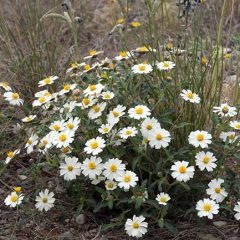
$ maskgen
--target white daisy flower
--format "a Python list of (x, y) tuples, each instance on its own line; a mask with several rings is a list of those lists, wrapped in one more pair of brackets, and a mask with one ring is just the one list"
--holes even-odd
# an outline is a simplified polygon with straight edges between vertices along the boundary
[(118, 105), (108, 114), (107, 119), (108, 123), (109, 123), (113, 125), (119, 122), (120, 117), (124, 115), (125, 113), (126, 107), (122, 105)]
[(106, 180), (107, 179), (103, 176), (97, 176), (93, 179), (91, 179), (91, 184), (96, 185), (97, 185), (102, 182)]
[(98, 118), (103, 114), (101, 113), (105, 110), (106, 106), (106, 102), (102, 102), (104, 103), (97, 103), (96, 105), (92, 106), (88, 114), (88, 117), (93, 120), (94, 119)]
[(217, 166), (215, 162), (217, 161), (216, 157), (210, 152), (206, 152), (202, 151), (198, 153), (197, 153), (195, 157), (196, 164), (202, 172), (205, 169), (209, 172), (213, 171)]
[(113, 126), (114, 125), (112, 125), (108, 123), (109, 124), (104, 124), (99, 127), (101, 128), (98, 128), (98, 131), (102, 134), (106, 134), (110, 132)]
[(187, 90), (183, 89), (180, 95), (181, 95), (182, 98), (186, 101), (188, 101), (192, 103), (198, 103), (196, 104), (200, 103), (201, 99), (200, 98), (197, 94), (192, 92), (191, 90)]
[(236, 130), (240, 130), (240, 121), (231, 121), (230, 123), (230, 127), (234, 128)]
[(32, 121), (38, 116), (34, 115), (30, 115), (22, 119), (22, 122), (27, 122), (27, 123)]
[(38, 143), (38, 136), (36, 134), (32, 134), (25, 145), (25, 148), (27, 148), (27, 152), (29, 155), (32, 151), (33, 153), (33, 147), (37, 145)]
[(234, 216), (236, 220), (240, 220), (240, 200), (237, 204), (236, 206), (235, 204), (234, 211), (237, 212)]
[(181, 181), (186, 182), (192, 178), (193, 178), (194, 174), (194, 170), (195, 171), (193, 166), (188, 167), (189, 163), (185, 161), (177, 161), (171, 168), (172, 174), (171, 174), (173, 178), (174, 178), (178, 181)]
[(39, 80), (38, 86), (41, 87), (46, 85), (50, 85), (54, 83), (54, 81), (55, 81), (59, 78), (56, 76), (50, 76), (46, 78), (40, 81)]
[(166, 70), (164, 71), (169, 70), (170, 70), (174, 68), (175, 67), (175, 63), (174, 63), (170, 61), (162, 61), (164, 62), (160, 62), (156, 64), (158, 69), (161, 70)]
[(40, 152), (46, 152), (46, 150), (52, 147), (52, 142), (54, 141), (55, 135), (54, 135), (51, 133), (48, 134), (40, 140), (39, 144), (38, 145), (39, 149), (40, 147)]
[(138, 47), (134, 50), (133, 51), (133, 52), (142, 53), (140, 54), (151, 52), (156, 52), (156, 49), (151, 48), (153, 47), (147, 46), (140, 46), (142, 47)]
[(158, 149), (162, 148), (166, 148), (169, 144), (171, 140), (171, 139), (169, 131), (166, 130), (161, 128), (157, 128), (159, 129), (154, 129), (150, 132), (148, 137), (149, 143), (149, 145), (153, 148)]
[(10, 207), (15, 207), (21, 204), (23, 200), (24, 196), (22, 194), (18, 194), (18, 193), (14, 191), (15, 192), (13, 192), (9, 195), (8, 195), (4, 201), (5, 205), (9, 206)]
[(50, 96), (44, 96), (40, 97), (37, 99), (33, 101), (32, 106), (34, 107), (41, 106), (49, 102), (50, 102), (51, 98), (52, 100), (52, 95), (48, 95)]
[(89, 158), (85, 159), (83, 163), (82, 162), (81, 170), (82, 168), (82, 173), (84, 176), (88, 176), (90, 179), (94, 179), (98, 176), (101, 175), (103, 168), (102, 159), (99, 157), (92, 156)]
[(64, 83), (63, 89), (59, 91), (58, 95), (59, 94), (61, 96), (67, 93), (68, 93), (76, 88), (77, 84), (70, 84), (66, 83), (65, 85)]
[(210, 145), (212, 142), (212, 138), (211, 134), (207, 133), (209, 132), (203, 131), (198, 130), (196, 131), (192, 131), (189, 136), (188, 138), (189, 144), (193, 145), (195, 147), (207, 148), (209, 143)]
[(218, 214), (219, 210), (219, 205), (214, 201), (210, 199), (206, 199), (206, 198), (202, 200), (197, 201), (196, 209), (198, 210), (198, 216), (201, 217), (206, 217), (210, 219), (212, 219), (214, 214)]
[(9, 91), (10, 93), (12, 90), (12, 89), (7, 82), (0, 82), (0, 87), (2, 87), (5, 91)]
[(102, 94), (101, 95), (103, 100), (110, 100), (114, 98), (115, 94), (113, 92), (107, 91), (106, 92), (102, 92)]
[(63, 105), (63, 108), (60, 109), (60, 113), (64, 113), (62, 112), (68, 113), (72, 113), (72, 112), (76, 107), (81, 106), (81, 103), (77, 103), (76, 101), (72, 101), (68, 102)]
[(104, 169), (103, 174), (107, 179), (112, 180), (116, 179), (124, 174), (125, 170), (125, 164), (121, 163), (123, 162), (117, 158), (112, 158), (114, 159), (109, 159), (104, 165)]
[(68, 121), (64, 123), (65, 127), (66, 130), (72, 132), (70, 131), (75, 132), (78, 128), (80, 123), (80, 119), (77, 117), (73, 118), (71, 118), (67, 120)]
[(115, 181), (111, 180), (107, 180), (105, 183), (105, 186), (106, 190), (111, 191), (116, 189), (117, 187), (117, 183)]
[(134, 55), (130, 52), (122, 51), (121, 51), (118, 56), (117, 56), (113, 59), (116, 61), (120, 61), (128, 59)]
[(84, 152), (86, 152), (88, 154), (96, 155), (103, 151), (103, 148), (106, 146), (105, 141), (103, 138), (99, 137), (95, 138), (93, 138), (87, 141), (85, 145), (86, 147), (84, 148)]
[(76, 177), (80, 175), (81, 171), (81, 163), (78, 162), (78, 158), (74, 157), (65, 157), (64, 163), (61, 163), (60, 166), (60, 176), (63, 176), (64, 178), (64, 180), (69, 181), (76, 179)]
[(56, 132), (60, 132), (64, 130), (65, 128), (65, 121), (63, 120), (59, 121), (54, 121), (54, 122), (50, 124), (49, 129), (52, 131)]
[(83, 59), (85, 60), (93, 58), (99, 55), (99, 54), (103, 54), (104, 52), (103, 51), (91, 50), (89, 51), (89, 55), (84, 57)]
[(124, 189), (124, 191), (128, 191), (130, 188), (131, 187), (135, 187), (137, 184), (137, 182), (139, 179), (135, 173), (131, 171), (126, 171), (124, 174), (116, 179), (118, 181), (118, 185), (119, 187)]
[(141, 132), (144, 138), (148, 138), (150, 133), (151, 133), (152, 130), (161, 128), (160, 123), (156, 120), (158, 119), (152, 118), (148, 118), (144, 119), (144, 120), (141, 125)]
[(55, 134), (55, 139), (53, 140), (53, 144), (56, 145), (57, 148), (60, 148), (69, 146), (74, 140), (74, 133), (71, 131), (66, 131), (65, 129), (65, 131), (58, 133)]
[(136, 136), (136, 135), (138, 132), (136, 128), (134, 127), (127, 127), (122, 129), (121, 129), (119, 133), (119, 136), (123, 139), (127, 139), (128, 137), (132, 137)]
[(42, 212), (43, 210), (47, 211), (51, 209), (53, 206), (54, 208), (55, 197), (54, 199), (54, 194), (53, 192), (49, 192), (49, 190), (48, 189), (44, 189), (46, 190), (40, 192), (38, 196), (37, 196), (35, 201), (36, 201), (35, 207), (40, 211)]
[(143, 221), (146, 219), (142, 216), (137, 217), (134, 214), (133, 219), (127, 219), (127, 220), (125, 224), (125, 230), (130, 237), (134, 237), (139, 238), (146, 234), (147, 232), (148, 223)]
[(36, 92), (34, 96), (37, 98), (44, 97), (50, 97), (53, 95), (47, 90), (41, 90), (43, 91)]
[(102, 91), (104, 88), (104, 86), (100, 83), (96, 84), (91, 84), (86, 88), (88, 89), (85, 89), (83, 93), (86, 95), (84, 96), (95, 95), (99, 95)]
[(227, 196), (228, 194), (225, 190), (225, 189), (221, 187), (221, 184), (225, 183), (223, 179), (213, 179), (208, 185), (209, 188), (206, 191), (210, 198), (214, 200), (218, 203), (222, 202)]
[(236, 107), (232, 107), (230, 106), (226, 103), (223, 104), (222, 103), (220, 107), (213, 107), (213, 112), (217, 113), (219, 116), (224, 117), (232, 117), (237, 115), (237, 111)]
[(5, 92), (3, 95), (5, 99), (6, 100), (10, 103), (8, 104), (15, 106), (15, 105), (18, 106), (22, 105), (24, 101), (20, 98), (18, 93), (14, 92)]
[(85, 109), (89, 107), (94, 105), (97, 101), (96, 97), (95, 99), (94, 96), (88, 96), (90, 97), (86, 97), (82, 99), (81, 106), (82, 109)]
[(167, 202), (171, 199), (169, 195), (167, 193), (161, 192), (163, 193), (158, 194), (156, 198), (156, 199), (160, 205), (167, 205)]
[(128, 113), (130, 118), (133, 118), (138, 120), (144, 118), (145, 118), (151, 115), (149, 108), (143, 105), (137, 105), (136, 107), (132, 108), (129, 109)]
[(231, 143), (235, 142), (238, 138), (238, 135), (237, 137), (236, 132), (229, 131), (231, 132), (222, 132), (219, 137), (225, 142)]
[(133, 73), (138, 74), (147, 74), (151, 72), (152, 72), (153, 69), (151, 65), (150, 64), (142, 63), (140, 64), (134, 65), (132, 68)]
[(8, 151), (7, 153), (7, 157), (4, 163), (4, 164), (8, 164), (16, 155), (20, 153), (20, 149), (16, 149), (15, 151)]
[(68, 68), (66, 72), (67, 74), (74, 71), (81, 69), (79, 68), (85, 65), (87, 64), (85, 62), (78, 64), (80, 63), (75, 62), (70, 64), (70, 68)]

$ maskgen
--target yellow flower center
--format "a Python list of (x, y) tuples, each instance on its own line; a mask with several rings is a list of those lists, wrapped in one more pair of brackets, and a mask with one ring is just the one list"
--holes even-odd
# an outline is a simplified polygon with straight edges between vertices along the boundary
[(93, 170), (97, 167), (96, 166), (95, 162), (89, 162), (88, 167), (89, 169)]
[(138, 229), (139, 227), (139, 225), (136, 221), (133, 225), (134, 230), (135, 229)]
[(165, 203), (166, 203), (167, 200), (166, 197), (165, 198), (164, 196), (160, 198), (160, 202)]
[(193, 93), (191, 91), (186, 94), (189, 99), (193, 99)]
[(72, 129), (74, 128), (74, 124), (72, 123), (67, 123), (67, 128)]
[(47, 78), (46, 78), (43, 80), (45, 84), (51, 84), (52, 83), (52, 79), (49, 77)]
[(97, 85), (91, 85), (93, 84), (89, 85), (90, 92), (91, 91), (95, 91), (97, 87), (95, 86)]
[(107, 185), (108, 188), (111, 189), (115, 186), (114, 185), (112, 182), (109, 182)]
[(67, 138), (66, 134), (62, 133), (61, 135), (60, 133), (59, 139), (61, 142), (65, 142)]
[(70, 85), (69, 84), (65, 84), (64, 86), (64, 90), (67, 91), (71, 90), (70, 89)]
[(78, 68), (78, 64), (76, 63), (72, 63), (71, 66), (71, 68), (75, 69)]
[(136, 114), (140, 114), (139, 115), (143, 114), (143, 108), (139, 107), (136, 107), (135, 110)]
[(51, 92), (50, 94), (47, 90), (44, 94), (45, 98), (47, 96), (51, 96)]
[(60, 126), (56, 124), (55, 125), (54, 123), (53, 128), (55, 131), (59, 131), (60, 130)]
[(162, 136), (159, 132), (156, 136), (156, 140), (160, 140), (158, 141), (162, 140), (163, 137)]
[(197, 140), (199, 141), (203, 141), (204, 139), (204, 135), (200, 133), (197, 135)]
[(12, 151), (8, 151), (7, 154), (8, 157), (11, 158), (14, 156), (14, 152)]
[(127, 52), (123, 51), (121, 51), (120, 54), (121, 57), (125, 58), (127, 56)]
[(96, 50), (90, 50), (89, 53), (90, 56), (95, 56), (97, 52)]
[(152, 130), (153, 126), (150, 124), (149, 124), (146, 126), (147, 130)]
[(124, 18), (119, 18), (117, 21), (118, 24), (122, 24), (124, 22)]
[(112, 113), (114, 117), (119, 117), (119, 113), (115, 111), (112, 112)]
[(111, 95), (109, 94), (105, 94), (104, 97), (106, 99), (110, 99), (111, 97)]
[(203, 159), (203, 163), (206, 164), (208, 164), (210, 159), (208, 156), (205, 156)]
[(169, 68), (170, 64), (169, 66), (169, 63), (165, 62), (163, 63), (163, 67), (168, 68)]
[(235, 134), (231, 134), (230, 136), (229, 134), (229, 139), (234, 140), (235, 138)]
[(62, 152), (66, 154), (67, 153), (71, 150), (67, 147), (64, 147), (62, 150)]
[(72, 172), (73, 170), (73, 166), (72, 165), (68, 165), (67, 168), (68, 171)]
[(19, 99), (19, 94), (17, 93), (13, 93), (12, 95), (12, 99), (16, 100)]
[(88, 71), (89, 69), (90, 71), (91, 67), (89, 64), (85, 64), (87, 65), (84, 65), (84, 70)]
[(180, 166), (179, 168), (179, 172), (182, 174), (186, 173), (186, 167), (184, 166)]
[(48, 198), (47, 197), (43, 197), (42, 200), (43, 203), (47, 203), (48, 202)]
[(11, 201), (13, 202), (17, 202), (18, 201), (18, 197), (17, 194), (13, 194), (15, 195), (11, 195)]
[(128, 130), (124, 133), (127, 135), (131, 135), (132, 133), (132, 131), (130, 130)]
[(203, 211), (210, 212), (212, 208), (211, 204), (208, 203), (204, 204), (203, 208), (205, 210)]
[(229, 112), (229, 108), (226, 106), (224, 106), (222, 110), (223, 113), (226, 114)]
[(37, 100), (41, 103), (44, 103), (46, 101), (45, 97), (41, 97)]
[(15, 192), (19, 193), (22, 189), (22, 187), (14, 187)]
[(240, 129), (240, 123), (237, 123), (235, 127), (236, 129)]
[(145, 46), (141, 47), (140, 47), (136, 49), (138, 52), (148, 52), (149, 51), (147, 47)]
[(82, 102), (84, 105), (88, 105), (90, 102), (91, 101), (87, 98), (83, 98)]
[(93, 106), (92, 108), (95, 113), (99, 112), (100, 111), (100, 107), (98, 106)]
[(207, 58), (206, 57), (202, 57), (201, 62), (202, 65), (206, 65), (207, 63)]
[(92, 149), (94, 149), (98, 148), (99, 145), (97, 141), (95, 140), (93, 141), (92, 141), (90, 145)]
[(111, 164), (110, 167), (110, 171), (112, 172), (116, 172), (118, 168), (117, 167), (115, 164)]
[(145, 65), (141, 65), (137, 68), (139, 68), (139, 71), (145, 71), (146, 70), (146, 66)]
[(131, 176), (130, 175), (126, 175), (123, 177), (123, 181), (127, 183), (131, 181)]
[(137, 27), (141, 26), (141, 23), (137, 21), (133, 22), (131, 24), (132, 27)]
[(218, 188), (215, 188), (215, 193), (219, 194), (221, 192), (221, 188), (220, 187), (216, 187)]
[(30, 139), (26, 142), (30, 145), (33, 143), (32, 139)]

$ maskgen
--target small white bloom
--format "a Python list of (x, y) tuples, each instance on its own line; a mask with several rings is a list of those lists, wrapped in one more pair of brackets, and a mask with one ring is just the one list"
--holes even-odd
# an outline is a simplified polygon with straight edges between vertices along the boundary
[(206, 198), (202, 200), (197, 201), (196, 209), (198, 210), (198, 216), (201, 217), (206, 217), (210, 219), (214, 218), (213, 217), (213, 214), (218, 214), (219, 210), (219, 204), (218, 204), (214, 201), (210, 199), (206, 199)]
[(40, 83), (38, 83), (39, 87), (41, 87), (46, 85), (50, 85), (54, 83), (54, 81), (55, 81), (59, 78), (56, 76), (52, 76), (48, 77), (38, 82)]
[(93, 58), (99, 55), (100, 54), (105, 53), (102, 51), (90, 50), (89, 53), (89, 55), (84, 57), (83, 59), (85, 60)]
[(98, 130), (101, 134), (106, 134), (110, 132), (113, 126), (114, 125), (108, 124), (103, 124), (103, 126), (102, 124)]
[(222, 104), (221, 103), (220, 107), (213, 107), (213, 112), (217, 113), (219, 116), (224, 117), (232, 117), (237, 115), (236, 107), (232, 107), (230, 106), (226, 103)]
[(234, 216), (236, 220), (240, 220), (240, 200), (237, 204), (236, 206), (235, 204), (234, 211), (237, 212)]
[(83, 93), (87, 96), (92, 95), (99, 95), (102, 91), (104, 87), (101, 83), (97, 83), (99, 84), (91, 84), (86, 88), (88, 89), (85, 89)]
[(104, 165), (104, 169), (103, 174), (107, 179), (112, 180), (116, 179), (124, 174), (125, 170), (125, 164), (121, 163), (123, 162), (117, 158), (112, 158), (114, 159), (109, 159)]
[(128, 191), (130, 188), (131, 187), (135, 187), (137, 185), (137, 181), (139, 180), (137, 176), (134, 172), (130, 171), (126, 171), (124, 174), (116, 179), (118, 181), (118, 185), (119, 187), (124, 189), (124, 191)]
[(33, 147), (37, 145), (38, 143), (38, 136), (36, 134), (32, 134), (28, 140), (25, 146), (26, 149), (27, 147), (27, 152), (29, 155), (32, 151), (33, 153)]
[(141, 132), (144, 138), (148, 138), (152, 130), (153, 131), (155, 129), (160, 129), (161, 127), (158, 121), (156, 120), (158, 119), (152, 118), (148, 118), (144, 119), (144, 120), (141, 125)]
[(170, 199), (170, 197), (167, 193), (161, 192), (163, 193), (158, 194), (156, 198), (156, 199), (160, 205), (167, 205), (167, 203)]
[(78, 162), (78, 158), (74, 157), (65, 157), (65, 162), (60, 164), (60, 176), (63, 176), (64, 178), (64, 180), (69, 181), (75, 179), (76, 179), (76, 177), (80, 175), (81, 171), (81, 163)]
[(70, 84), (66, 83), (65, 85), (64, 83), (63, 89), (59, 91), (58, 95), (59, 94), (61, 96), (67, 93), (68, 93), (76, 88), (77, 84)]
[(53, 207), (54, 207), (55, 198), (54, 197), (53, 198), (54, 194), (53, 192), (49, 192), (48, 188), (47, 190), (46, 188), (45, 190), (40, 192), (38, 196), (37, 195), (35, 202), (36, 200), (36, 204), (35, 205), (38, 210), (42, 212), (43, 210), (47, 211), (51, 209)]
[(209, 143), (210, 145), (212, 141), (212, 139), (211, 141), (212, 137), (211, 134), (207, 133), (209, 132), (203, 131), (198, 130), (196, 131), (192, 131), (189, 136), (188, 138), (189, 144), (191, 144), (195, 147), (207, 148)]
[(153, 69), (151, 65), (150, 64), (142, 63), (140, 64), (135, 65), (132, 67), (132, 71), (136, 74), (147, 74), (151, 72), (152, 72)]
[(7, 153), (7, 157), (4, 163), (4, 164), (8, 164), (16, 155), (20, 153), (20, 149), (16, 149), (15, 151), (8, 151)]
[(151, 115), (149, 108), (143, 105), (137, 105), (136, 107), (129, 109), (128, 113), (130, 118), (133, 118), (138, 120), (144, 118), (145, 118)]
[(85, 109), (89, 107), (94, 105), (97, 101), (96, 97), (95, 99), (94, 96), (88, 96), (90, 97), (86, 97), (82, 99), (81, 106), (82, 109)]
[(71, 118), (66, 121), (64, 125), (66, 130), (71, 132), (75, 132), (78, 128), (80, 123), (80, 119), (77, 117), (73, 118)]
[(124, 112), (126, 109), (126, 107), (121, 105), (118, 105), (108, 114), (107, 119), (108, 123), (112, 124), (113, 125), (119, 122), (120, 117), (124, 115), (126, 113)]
[(41, 106), (47, 103), (50, 103), (48, 102), (52, 99), (52, 95), (48, 95), (50, 96), (44, 96), (40, 97), (37, 99), (33, 101), (32, 106), (34, 107)]
[(166, 148), (169, 144), (171, 140), (171, 139), (169, 131), (166, 130), (161, 128), (157, 128), (159, 129), (154, 129), (150, 132), (148, 137), (149, 143), (149, 145), (153, 148), (158, 149), (162, 148)]
[(53, 140), (53, 144), (56, 145), (57, 148), (60, 148), (69, 146), (69, 144), (73, 142), (74, 138), (72, 137), (74, 137), (74, 133), (71, 131), (66, 131), (65, 129), (65, 131), (58, 133), (55, 135), (55, 139)]
[(107, 180), (105, 183), (105, 186), (106, 190), (111, 191), (116, 189), (117, 187), (117, 183), (115, 181), (111, 180)]
[(231, 121), (230, 123), (230, 127), (231, 127), (237, 130), (240, 130), (240, 121)]
[(18, 194), (18, 193), (14, 191), (14, 193), (13, 191), (10, 195), (9, 194), (6, 198), (4, 202), (7, 206), (14, 207), (15, 207), (21, 204), (24, 197), (22, 194)]
[(86, 152), (88, 154), (96, 155), (103, 151), (103, 147), (104, 148), (106, 144), (105, 145), (105, 140), (103, 138), (99, 137), (95, 138), (93, 138), (87, 141), (85, 145), (86, 147), (84, 148), (84, 152)]
[(146, 234), (147, 232), (148, 223), (143, 221), (146, 219), (142, 216), (137, 217), (134, 214), (133, 219), (127, 219), (127, 220), (125, 224), (125, 229), (127, 233), (130, 237), (134, 237), (139, 238)]
[(166, 70), (164, 71), (169, 70), (170, 70), (174, 68), (175, 67), (175, 63), (174, 63), (170, 61), (163, 61), (165, 62), (161, 62), (157, 63), (157, 68), (160, 70)]
[(22, 119), (22, 122), (30, 122), (34, 120), (37, 116), (35, 115), (30, 115)]
[(101, 95), (103, 100), (109, 100), (113, 99), (115, 94), (113, 92), (107, 91), (106, 92), (102, 92), (102, 94)]
[(119, 136), (123, 139), (127, 139), (128, 137), (132, 137), (136, 136), (136, 135), (138, 132), (136, 128), (134, 127), (127, 127), (122, 129), (121, 129), (119, 133)]
[(198, 103), (196, 104), (200, 103), (201, 100), (199, 96), (195, 93), (194, 93), (190, 90), (182, 90), (181, 94), (180, 94), (182, 98), (186, 101), (188, 101), (192, 103)]
[(218, 203), (222, 202), (227, 196), (228, 194), (225, 190), (225, 189), (221, 187), (221, 184), (225, 183), (223, 179), (213, 179), (208, 185), (209, 188), (206, 191), (210, 198), (214, 200)]
[(10, 93), (12, 90), (12, 89), (7, 82), (0, 82), (0, 87), (2, 87), (5, 91), (9, 91)]
[(197, 154), (195, 157), (196, 164), (202, 172), (205, 168), (208, 172), (214, 171), (212, 170), (217, 167), (216, 163), (215, 163), (217, 160), (215, 156), (214, 157), (213, 153), (209, 152), (204, 152), (202, 151), (198, 153)]
[(102, 113), (106, 107), (106, 102), (102, 102), (104, 103), (97, 103), (96, 105), (92, 106), (88, 114), (88, 116), (90, 119), (94, 119), (99, 118), (102, 114)]
[(232, 132), (233, 131), (229, 132), (222, 132), (219, 137), (225, 142), (232, 143), (234, 142), (239, 138), (236, 134), (236, 132)]
[(48, 128), (52, 131), (56, 132), (60, 132), (64, 130), (65, 128), (65, 121), (63, 120), (59, 121), (55, 121), (49, 125), (51, 126)]
[(84, 176), (88, 176), (90, 179), (94, 179), (98, 176), (101, 175), (103, 168), (102, 159), (99, 157), (91, 156), (91, 157), (86, 159), (83, 163), (81, 167), (82, 171), (82, 173)]
[(10, 103), (8, 104), (15, 106), (15, 105), (18, 106), (22, 105), (24, 101), (20, 98), (18, 93), (14, 92), (5, 92), (3, 95), (5, 99), (6, 100)]
[(173, 178), (174, 178), (178, 181), (181, 181), (186, 182), (192, 178), (193, 178), (195, 169), (194, 168), (193, 166), (188, 167), (189, 163), (185, 161), (177, 161), (171, 168), (172, 174), (171, 174)]
[(115, 57), (114, 60), (119, 61), (125, 60), (128, 59), (133, 56), (133, 53), (124, 51), (121, 51), (118, 56)]

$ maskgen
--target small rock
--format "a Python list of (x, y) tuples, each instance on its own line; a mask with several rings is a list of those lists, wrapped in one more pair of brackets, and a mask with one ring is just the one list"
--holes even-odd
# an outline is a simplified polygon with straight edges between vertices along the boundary
[(220, 239), (215, 237), (211, 234), (198, 234), (199, 239), (202, 240), (218, 240)]
[(81, 214), (76, 217), (76, 221), (79, 225), (83, 225), (86, 221), (85, 215), (83, 214)]
[(216, 221), (212, 223), (214, 224), (213, 225), (217, 227), (222, 227), (226, 225), (228, 223), (224, 221)]
[(70, 232), (72, 231), (68, 231), (66, 232), (65, 232), (58, 236), (58, 240), (72, 240), (74, 237), (72, 233)]
[(19, 179), (22, 180), (26, 180), (27, 178), (27, 176), (23, 175), (18, 175)]

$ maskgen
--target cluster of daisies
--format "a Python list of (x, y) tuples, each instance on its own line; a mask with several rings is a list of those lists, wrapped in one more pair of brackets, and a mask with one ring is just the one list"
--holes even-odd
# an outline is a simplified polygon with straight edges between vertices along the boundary
[[(89, 84), (84, 88), (80, 90), (76, 83), (65, 83), (58, 92), (51, 93), (49, 86), (60, 80), (57, 76), (50, 76), (38, 82), (39, 87), (43, 89), (35, 94), (32, 104), (33, 112), (37, 109), (39, 115), (39, 108), (44, 118), (49, 113), (54, 116), (54, 120), (50, 122), (45, 122), (44, 136), (37, 131), (31, 133), (24, 146), (28, 155), (35, 152), (45, 154), (53, 150), (60, 151), (60, 160), (59, 172), (65, 181), (75, 180), (81, 175), (95, 185), (103, 182), (107, 191), (113, 191), (118, 188), (126, 192), (137, 186), (139, 179), (136, 173), (127, 168), (126, 160), (113, 157), (104, 158), (104, 153), (108, 153), (109, 148), (121, 146), (135, 138), (140, 139), (143, 146), (155, 149), (167, 148), (171, 143), (172, 136), (168, 130), (163, 128), (158, 120), (152, 116), (150, 109), (145, 105), (141, 104), (130, 107), (119, 104), (114, 106), (112, 101), (115, 97), (115, 93), (102, 83), (102, 78), (97, 71), (99, 82)], [(197, 167), (200, 171), (213, 172), (217, 165), (217, 158), (209, 149), (213, 137), (209, 132), (202, 130), (191, 131), (188, 137), (189, 144), (196, 148), (195, 163), (191, 165), (189, 159), (174, 162), (170, 168), (172, 178), (180, 182), (186, 182), (193, 178)], [(73, 63), (66, 73), (71, 77), (81, 76), (95, 70), (101, 70), (111, 71), (120, 62), (140, 54), (157, 51), (150, 47), (144, 46), (128, 52), (123, 51), (112, 59), (105, 59), (90, 65), (90, 63)], [(207, 217), (211, 219), (219, 212), (219, 203), (223, 202), (228, 195), (224, 187), (224, 179), (216, 178), (209, 182), (206, 194), (210, 197), (197, 201), (196, 208), (199, 217)], [(232, 131), (220, 133), (219, 138), (227, 144), (239, 143), (239, 137), (237, 132), (240, 128), (240, 122), (237, 118), (237, 108), (225, 103), (213, 108), (213, 112), (229, 121), (229, 127)], [(97, 135), (84, 141), (81, 160), (74, 153), (74, 142), (79, 138), (82, 126), (79, 111), (90, 121), (96, 125)], [(132, 66), (131, 70), (133, 74), (150, 74), (155, 68), (159, 71), (169, 71), (176, 66), (172, 61), (162, 61), (152, 65), (145, 62)], [(131, 219), (127, 219), (125, 229), (129, 236), (140, 237), (146, 233), (148, 225), (143, 216), (135, 216)], [(40, 211), (48, 211), (53, 207), (55, 202), (54, 193), (46, 189), (37, 193), (35, 206)], [(0, 86), (6, 91), (3, 95), (6, 101), (13, 106), (20, 106), (25, 102), (20, 97), (8, 84), (1, 82)], [(15, 207), (21, 204), (25, 197), (21, 187), (16, 187), (12, 193), (6, 197), (5, 204), (11, 207)], [(182, 99), (190, 104), (199, 104), (201, 100), (198, 94), (188, 89), (183, 89), (179, 94)], [(155, 196), (155, 200), (164, 207), (171, 201), (171, 197), (168, 193), (160, 192)], [(24, 124), (39, 123), (39, 116), (33, 114), (20, 119)], [(9, 150), (6, 154), (5, 164), (9, 164), (12, 159), (21, 152), (19, 148), (15, 150)], [(91, 50), (84, 60), (90, 61), (104, 52)], [(240, 202), (238, 202), (234, 208), (236, 212), (235, 219), (240, 220)], [(148, 192), (144, 191), (144, 198), (148, 198)]]

